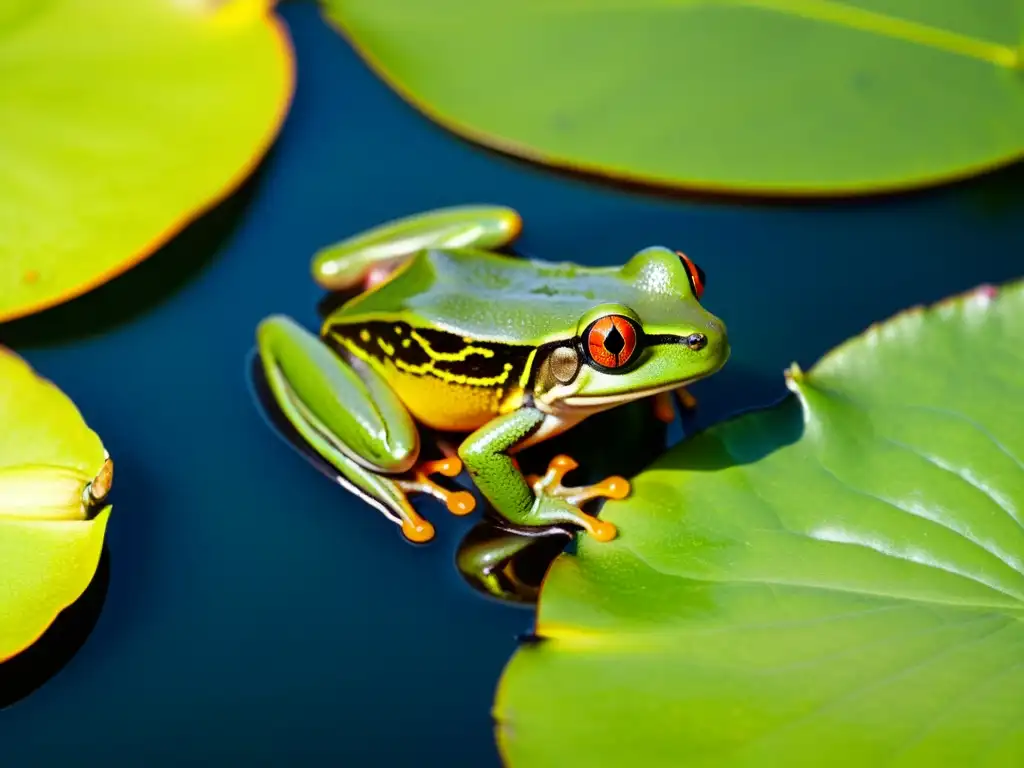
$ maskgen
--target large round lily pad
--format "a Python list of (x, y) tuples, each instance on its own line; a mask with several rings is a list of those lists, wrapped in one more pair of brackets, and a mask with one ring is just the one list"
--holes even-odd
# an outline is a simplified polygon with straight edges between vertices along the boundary
[[(110, 507), (101, 503), (110, 487), (112, 468), (99, 437), (84, 422), (77, 408), (53, 383), (41, 378), (19, 357), (0, 346), (0, 663), (25, 649), (43, 634), (60, 612), (76, 601), (92, 580), (100, 558)], [(83, 504), (83, 494), (94, 495), (98, 512)]]
[(729, 192), (806, 195), (856, 193), (907, 188), (966, 176), (1024, 156), (1024, 87), (1020, 3), (1016, 0), (665, 0), (655, 2), (536, 0), (323, 0), (328, 17), (349, 37), (376, 71), (405, 98), (437, 122), (481, 144), (545, 163), (654, 184)]
[(194, 217), (236, 187), (252, 170), (276, 135), (293, 91), (293, 66), (288, 36), (264, 0), (7, 0), (0, 9), (0, 168), (0, 321), (21, 316), (72, 298), (114, 277), (155, 250)]
[(601, 515), (619, 526), (620, 538), (604, 545), (581, 537), (578, 554), (558, 557), (541, 591), (535, 643), (516, 652), (501, 681), (495, 708), (501, 749), (512, 768), (543, 766), (924, 765), (1020, 765), (1024, 760), (1024, 280), (998, 289), (980, 289), (932, 307), (907, 311), (833, 350), (805, 374), (795, 370), (787, 377), (793, 395), (775, 407), (735, 418), (681, 443), (636, 478), (631, 499), (606, 504)]

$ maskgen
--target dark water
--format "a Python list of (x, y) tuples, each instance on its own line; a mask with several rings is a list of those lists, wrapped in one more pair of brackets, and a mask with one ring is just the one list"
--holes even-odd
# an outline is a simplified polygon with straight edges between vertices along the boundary
[(1019, 169), (959, 187), (896, 199), (799, 208), (687, 203), (644, 196), (558, 176), (471, 147), (418, 116), (369, 73), (344, 41), (322, 24), (312, 3), (283, 7), (297, 47), (299, 78), (294, 107), (275, 150), (247, 187), (138, 269), (88, 297), (42, 316), (0, 328), (0, 335), (74, 398), (117, 460), (114, 514), (109, 528), (110, 582), (104, 611), (84, 647), (60, 673), (0, 716), (3, 765), (210, 764), (229, 757), (247, 764), (410, 765), (496, 765), (489, 711), (495, 685), (519, 633), (530, 630), (530, 612), (485, 601), (462, 584), (451, 563), (457, 540), (469, 524), (432, 509), (439, 538), (425, 550), (404, 545), (396, 528), (325, 480), (271, 434), (252, 406), (244, 374), (255, 325), (264, 314), (282, 311), (313, 327), (320, 293), (308, 276), (309, 255), (324, 244), (397, 215), (467, 201), (515, 205), (526, 218), (525, 251), (592, 264), (618, 263), (641, 246), (658, 243), (684, 248), (709, 274), (705, 305), (728, 322), (734, 353), (725, 371), (696, 387), (704, 423), (782, 395), (782, 369), (794, 360), (806, 367), (831, 346), (905, 306), (1021, 274), (1024, 257), (1024, 178)]

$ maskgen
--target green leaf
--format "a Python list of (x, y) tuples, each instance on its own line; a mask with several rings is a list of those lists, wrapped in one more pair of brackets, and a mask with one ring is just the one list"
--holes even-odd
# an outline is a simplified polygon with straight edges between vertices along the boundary
[(1019, 0), (653, 0), (436, 0), (430, 3), (395, 0), (323, 0), (326, 13), (388, 84), (432, 119), (476, 142), (536, 161), (646, 183), (725, 192), (808, 195), (875, 192), (919, 186), (974, 174), (1024, 156), (1024, 84), (1022, 50), (1024, 11)]
[(923, 765), (1018, 765), (1024, 763), (1024, 340), (1024, 280), (998, 289), (983, 288), (926, 309), (912, 309), (839, 346), (805, 374), (795, 369), (786, 377), (793, 394), (776, 407), (743, 415), (683, 441), (635, 479), (632, 498), (606, 504), (601, 515), (619, 526), (620, 537), (605, 545), (581, 536), (577, 555), (562, 554), (554, 563), (539, 596), (537, 642), (516, 652), (501, 681), (495, 706), (501, 750), (512, 768), (544, 766)]
[(7, 0), (0, 9), (0, 168), (0, 321), (32, 313), (79, 295), (118, 275), (162, 245), (193, 218), (229, 193), (250, 173), (276, 136), (293, 92), (293, 63), (287, 33), (261, 0)]
[[(100, 558), (110, 507), (102, 505), (112, 479), (112, 465), (98, 436), (88, 428), (74, 404), (52, 383), (37, 376), (24, 360), (0, 346), (0, 663), (34, 643), (63, 610), (79, 598), (94, 576)], [(83, 504), (83, 495), (93, 494), (89, 505)], [(96, 515), (88, 507), (102, 507)]]

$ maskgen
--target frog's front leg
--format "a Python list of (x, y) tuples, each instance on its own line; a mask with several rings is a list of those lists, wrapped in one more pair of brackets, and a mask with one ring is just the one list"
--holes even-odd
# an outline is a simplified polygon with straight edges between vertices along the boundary
[(614, 526), (582, 511), (580, 505), (596, 497), (621, 498), (628, 494), (629, 483), (621, 478), (610, 478), (593, 486), (581, 488), (564, 488), (560, 482), (563, 475), (572, 468), (564, 461), (565, 457), (556, 457), (548, 473), (531, 487), (510, 453), (539, 429), (550, 416), (535, 408), (525, 407), (499, 417), (470, 435), (459, 447), (459, 454), (475, 484), (499, 514), (515, 525), (534, 527), (566, 523), (580, 526), (599, 541), (608, 541), (614, 538), (617, 532)]
[(367, 367), (356, 371), (314, 335), (284, 316), (274, 316), (262, 321), (257, 332), (257, 344), (267, 383), (277, 406), (307, 444), (339, 472), (339, 482), (400, 525), (404, 535), (414, 543), (432, 539), (435, 529), (414, 510), (406, 497), (409, 492), (427, 493), (445, 502), (453, 515), (472, 512), (476, 500), (467, 491), (450, 492), (430, 480), (432, 473), (453, 477), (461, 471), (460, 460), (451, 458), (417, 464), (419, 452), (419, 434), (414, 421), (385, 380)]

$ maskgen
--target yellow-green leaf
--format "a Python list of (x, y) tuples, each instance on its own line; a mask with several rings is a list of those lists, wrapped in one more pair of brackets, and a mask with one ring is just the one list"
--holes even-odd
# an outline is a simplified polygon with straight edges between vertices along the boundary
[(293, 64), (289, 38), (265, 0), (6, 0), (0, 12), (0, 320), (21, 316), (67, 300), (107, 281), (148, 255), (198, 214), (229, 193), (249, 174), (276, 136), (290, 100), (293, 86)]
[(772, 408), (744, 414), (683, 441), (635, 478), (631, 499), (606, 503), (601, 514), (619, 527), (618, 539), (604, 545), (582, 536), (576, 555), (560, 554), (546, 577), (538, 602), (537, 643), (519, 649), (503, 675), (496, 703), (501, 748), (511, 768), (576, 765), (604, 768), (635, 766), (1007, 766), (1024, 764), (1024, 330), (1024, 280), (997, 288), (985, 287), (928, 308), (906, 312), (833, 349), (807, 373), (792, 371), (787, 380), (793, 395)]
[(1024, 156), (1024, 7), (1019, 0), (519, 0), (322, 0), (327, 13), (386, 82), (431, 118), (472, 140), (537, 161), (640, 182), (727, 192), (810, 195), (872, 192), (912, 187), (962, 177)]
[(38, 376), (24, 360), (0, 346), (0, 662), (20, 652), (37, 640), (64, 609), (76, 601), (89, 585), (99, 563), (110, 507), (104, 505), (96, 515), (89, 507), (101, 506), (112, 481), (112, 465), (99, 438), (84, 422), (77, 408), (54, 384)]

